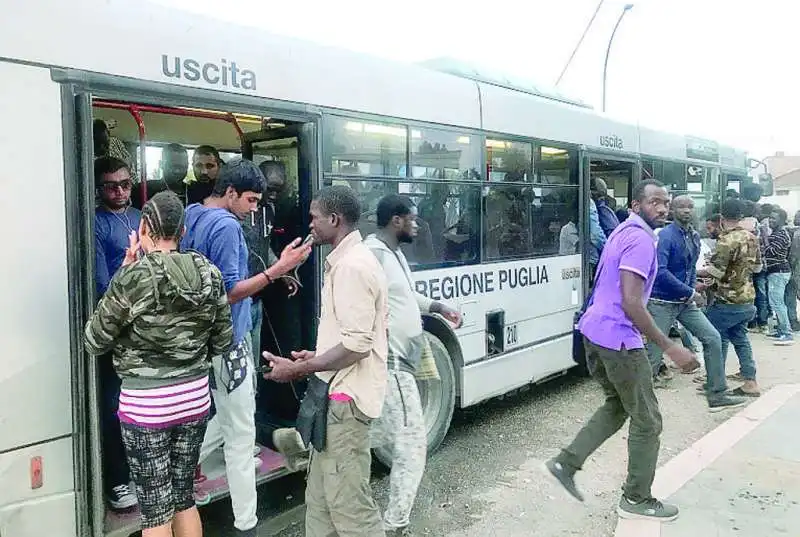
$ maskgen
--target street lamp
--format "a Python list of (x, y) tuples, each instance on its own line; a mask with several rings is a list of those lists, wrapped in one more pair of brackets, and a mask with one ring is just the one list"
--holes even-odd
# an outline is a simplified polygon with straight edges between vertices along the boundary
[(605, 57), (603, 72), (602, 101), (602, 111), (605, 112), (606, 108), (606, 90), (607, 68), (609, 55), (615, 34), (626, 13), (634, 7), (633, 4), (626, 4), (623, 9), (616, 23), (609, 40)]
[(758, 159), (751, 157), (747, 159), (747, 165), (749, 169), (754, 170), (760, 166), (764, 166), (765, 173), (759, 174), (758, 177), (759, 182), (758, 183), (761, 187), (762, 195), (771, 196), (774, 194), (774, 179), (768, 168), (767, 163)]

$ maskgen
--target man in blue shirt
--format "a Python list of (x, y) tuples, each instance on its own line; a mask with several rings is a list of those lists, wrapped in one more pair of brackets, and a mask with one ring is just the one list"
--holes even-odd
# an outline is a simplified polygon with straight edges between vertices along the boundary
[(234, 334), (232, 349), (221, 356), (212, 357), (212, 371), (211, 384), (216, 413), (206, 432), (201, 457), (222, 443), (236, 531), (238, 535), (255, 537), (256, 511), (255, 463), (253, 457), (255, 441), (254, 359), (250, 342), (251, 318), (251, 297), (297, 266), (310, 254), (311, 244), (301, 245), (299, 237), (285, 248), (278, 261), (265, 270), (249, 277), (248, 251), (240, 222), (255, 210), (265, 188), (265, 177), (255, 164), (247, 160), (235, 159), (222, 166), (210, 196), (201, 204), (195, 203), (186, 208), (186, 234), (180, 246), (199, 251), (220, 269), (230, 304)]
[(591, 274), (591, 280), (593, 281), (602, 252), (607, 240), (607, 238), (600, 225), (597, 207), (594, 200), (590, 198), (589, 203), (590, 232), (588, 250)]
[(608, 196), (607, 191), (607, 186), (605, 182), (602, 178), (596, 177), (591, 179), (590, 188), (591, 197), (595, 202), (598, 212), (599, 224), (606, 237), (609, 237), (612, 232), (620, 223), (615, 212), (608, 206), (607, 201)]
[[(712, 412), (743, 405), (744, 400), (726, 395), (727, 387), (722, 356), (721, 336), (699, 308), (705, 306), (704, 285), (697, 283), (696, 267), (700, 252), (700, 237), (692, 225), (694, 202), (689, 196), (678, 196), (672, 202), (673, 222), (662, 229), (658, 235), (657, 253), (658, 268), (652, 294), (648, 302), (648, 310), (661, 331), (667, 333), (676, 319), (702, 343), (707, 375), (707, 396), (709, 408)], [(664, 367), (661, 349), (651, 341), (647, 343), (647, 352), (653, 369), (654, 383), (657, 387), (664, 386), (665, 379), (659, 376), (659, 371)]]
[[(138, 229), (141, 216), (140, 211), (130, 206), (133, 184), (129, 167), (123, 160), (105, 155), (94, 161), (94, 173), (100, 205), (95, 209), (95, 267), (96, 301), (104, 295), (112, 278), (122, 264), (129, 241), (130, 234)], [(121, 510), (130, 508), (137, 504), (137, 498), (129, 486), (130, 476), (117, 413), (121, 381), (114, 370), (110, 356), (103, 356), (97, 361), (102, 393), (101, 407), (104, 479), (105, 493), (112, 509)]]

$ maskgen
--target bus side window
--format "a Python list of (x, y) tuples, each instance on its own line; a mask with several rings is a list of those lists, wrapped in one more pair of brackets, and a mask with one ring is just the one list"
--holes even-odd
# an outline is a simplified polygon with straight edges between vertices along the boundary
[(420, 218), (427, 222), (430, 228), (432, 247), (435, 257), (435, 263), (440, 264), (456, 263), (461, 264), (480, 262), (480, 206), (481, 192), (479, 186), (470, 184), (435, 183), (425, 185), (429, 193), (419, 204), (418, 209)]
[(492, 259), (512, 258), (531, 254), (533, 249), (531, 224), (532, 192), (530, 186), (511, 184), (494, 184), (489, 187), (489, 191), (486, 197), (485, 249), (487, 258)]

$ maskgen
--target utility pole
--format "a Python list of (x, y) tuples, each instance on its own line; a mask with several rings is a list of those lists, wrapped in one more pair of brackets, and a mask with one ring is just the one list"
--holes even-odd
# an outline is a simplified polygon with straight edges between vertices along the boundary
[(633, 4), (626, 4), (623, 9), (616, 23), (609, 40), (605, 57), (603, 72), (602, 91), (602, 111), (606, 112), (606, 90), (607, 70), (608, 60), (611, 48), (616, 32), (626, 13), (634, 7)]
[(558, 86), (580, 47), (584, 39), (592, 25), (598, 13), (604, 2), (604, 0), (600, 0), (595, 10), (593, 15), (589, 21), (582, 34), (580, 38), (568, 60), (562, 70), (555, 84), (556, 88)]

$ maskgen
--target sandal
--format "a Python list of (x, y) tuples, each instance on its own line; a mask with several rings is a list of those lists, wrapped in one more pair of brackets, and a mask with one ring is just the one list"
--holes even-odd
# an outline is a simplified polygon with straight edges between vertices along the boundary
[(757, 398), (761, 396), (760, 392), (749, 392), (745, 391), (741, 386), (729, 392), (733, 396), (741, 396), (746, 397)]

